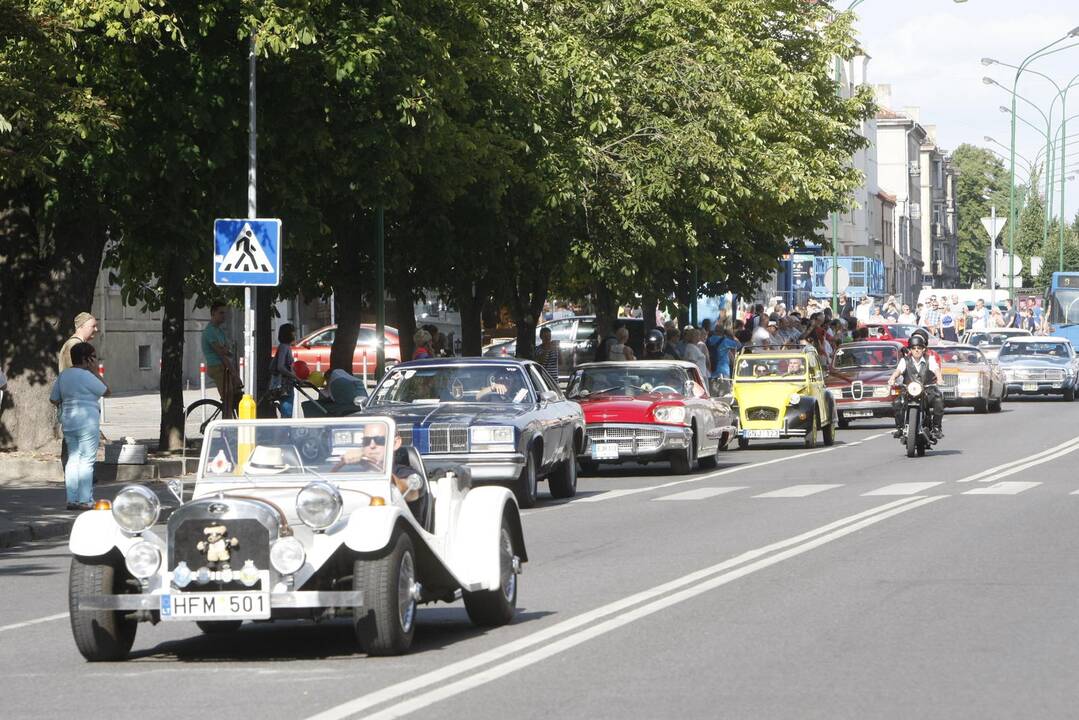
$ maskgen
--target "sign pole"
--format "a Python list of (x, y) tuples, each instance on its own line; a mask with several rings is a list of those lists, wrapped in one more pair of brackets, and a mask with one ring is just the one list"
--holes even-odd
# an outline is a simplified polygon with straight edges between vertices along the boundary
[[(249, 43), (249, 132), (247, 214), (250, 219), (257, 219), (257, 136), (256, 113), (256, 73), (257, 55), (256, 38), (253, 31)], [(243, 379), (245, 391), (240, 407), (240, 419), (253, 419), (256, 414), (255, 404), (251, 394), (254, 386), (255, 369), (254, 352), (255, 313), (251, 285), (244, 287), (244, 344), (245, 370)]]
[[(991, 307), (996, 308), (996, 261), (995, 257), (996, 243), (995, 235), (990, 238), (990, 250), (991, 276), (990, 280), (991, 286)], [(996, 216), (995, 203), (991, 207), (991, 223), (995, 233), (996, 223)]]

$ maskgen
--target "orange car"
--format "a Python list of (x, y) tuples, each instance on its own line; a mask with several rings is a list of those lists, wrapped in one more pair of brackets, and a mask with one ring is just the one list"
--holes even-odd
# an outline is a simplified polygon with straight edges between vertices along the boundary
[[(312, 371), (319, 369), (328, 373), (330, 366), (330, 352), (336, 333), (337, 325), (331, 325), (319, 329), (298, 341), (293, 347), (293, 360), (304, 360)], [(374, 324), (364, 322), (360, 327), (353, 356), (353, 374), (362, 376), (365, 372), (373, 377), (376, 367), (377, 343)], [(388, 367), (401, 362), (399, 334), (396, 328), (386, 325), (384, 335), (385, 360)]]

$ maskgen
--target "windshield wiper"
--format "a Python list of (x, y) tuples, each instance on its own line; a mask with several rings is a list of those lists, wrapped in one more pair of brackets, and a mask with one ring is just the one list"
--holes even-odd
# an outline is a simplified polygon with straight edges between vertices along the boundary
[(617, 390), (621, 390), (623, 386), (613, 386), (600, 390), (591, 392), (589, 395), (592, 396), (606, 393)]

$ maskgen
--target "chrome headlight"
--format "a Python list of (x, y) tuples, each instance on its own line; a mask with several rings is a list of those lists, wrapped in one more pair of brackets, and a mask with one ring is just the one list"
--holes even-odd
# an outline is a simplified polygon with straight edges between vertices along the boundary
[(915, 380), (907, 384), (907, 390), (908, 394), (912, 397), (916, 397), (920, 395), (923, 390), (923, 386)]
[(132, 576), (139, 579), (145, 579), (154, 575), (160, 566), (161, 560), (161, 554), (158, 548), (150, 542), (142, 541), (133, 545), (128, 551), (125, 558), (125, 566)]
[(515, 428), (511, 426), (474, 426), (469, 429), (470, 445), (473, 451), (503, 451), (512, 452), (515, 448)]
[(282, 575), (292, 575), (302, 568), (306, 558), (305, 550), (301, 542), (293, 536), (288, 536), (279, 539), (272, 544), (270, 550), (270, 561), (274, 568)]
[(140, 485), (132, 485), (124, 488), (118, 493), (112, 504), (112, 512), (114, 520), (125, 531), (136, 534), (142, 532), (151, 527), (156, 523), (160, 513), (160, 501), (157, 495), (147, 487)]
[(656, 408), (653, 413), (656, 422), (667, 424), (685, 424), (686, 416), (686, 407), (678, 405), (667, 405)]
[(335, 486), (323, 481), (315, 481), (307, 485), (297, 494), (296, 507), (298, 516), (303, 523), (316, 530), (322, 530), (334, 524), (340, 516), (343, 505), (343, 498)]
[(797, 393), (793, 393), (789, 398), (789, 404), (794, 407), (800, 403), (802, 398), (801, 394)]
[(873, 397), (877, 398), (881, 398), (889, 396), (889, 387), (884, 385), (879, 386), (874, 386), (872, 393)]

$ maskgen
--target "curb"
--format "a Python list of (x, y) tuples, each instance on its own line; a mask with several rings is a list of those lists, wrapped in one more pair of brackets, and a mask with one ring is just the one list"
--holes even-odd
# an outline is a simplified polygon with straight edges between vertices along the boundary
[[(187, 457), (186, 464), (182, 458), (149, 458), (145, 464), (136, 465), (96, 462), (94, 470), (94, 484), (144, 482), (181, 476), (186, 468), (188, 475), (197, 471), (198, 458)], [(48, 487), (64, 485), (64, 477), (58, 460), (36, 460), (21, 458), (4, 458), (0, 455), (0, 488), (23, 485), (30, 483), (42, 483)]]

